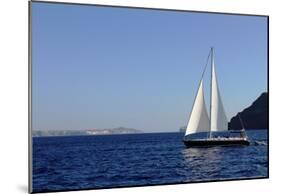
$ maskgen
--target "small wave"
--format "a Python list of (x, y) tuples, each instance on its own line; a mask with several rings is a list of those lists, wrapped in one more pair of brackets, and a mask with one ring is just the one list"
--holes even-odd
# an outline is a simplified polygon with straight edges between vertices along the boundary
[(253, 141), (253, 145), (267, 145), (267, 142), (265, 141)]

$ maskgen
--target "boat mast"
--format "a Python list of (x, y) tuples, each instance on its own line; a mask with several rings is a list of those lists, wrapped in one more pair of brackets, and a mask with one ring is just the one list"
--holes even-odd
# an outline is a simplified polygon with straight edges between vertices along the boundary
[(209, 138), (212, 138), (211, 123), (212, 125), (212, 114), (211, 116), (212, 110), (212, 82), (213, 72), (214, 56), (213, 47), (211, 47), (211, 74), (210, 89), (210, 123), (209, 127), (210, 125), (209, 132)]

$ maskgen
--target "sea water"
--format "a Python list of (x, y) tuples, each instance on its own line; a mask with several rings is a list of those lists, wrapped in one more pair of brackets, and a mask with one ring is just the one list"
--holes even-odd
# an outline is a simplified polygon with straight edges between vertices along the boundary
[(52, 137), (33, 137), (33, 192), (39, 192), (69, 190), (105, 188), (131, 186), (149, 185), (183, 183), (216, 180), (223, 180), (268, 177), (268, 143), (267, 130), (247, 130), (247, 134), (251, 142), (250, 146), (207, 147), (201, 148), (186, 148), (182, 141), (184, 133), (159, 133), (112, 135), (86, 136)]

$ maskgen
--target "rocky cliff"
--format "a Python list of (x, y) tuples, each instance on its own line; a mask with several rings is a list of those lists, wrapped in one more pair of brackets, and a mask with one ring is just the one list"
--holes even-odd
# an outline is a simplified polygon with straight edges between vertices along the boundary
[(238, 114), (240, 114), (240, 116), (246, 129), (268, 129), (268, 93), (264, 92), (248, 107), (246, 108), (235, 116), (231, 118), (230, 122), (228, 124), (229, 129), (241, 129), (241, 124), (239, 120)]

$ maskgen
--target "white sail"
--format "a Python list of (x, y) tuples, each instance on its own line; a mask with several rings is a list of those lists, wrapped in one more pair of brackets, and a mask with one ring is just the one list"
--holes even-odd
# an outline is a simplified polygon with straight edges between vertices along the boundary
[(209, 117), (207, 112), (204, 98), (203, 85), (203, 78), (200, 83), (199, 87), (193, 106), (193, 108), (190, 115), (189, 121), (187, 126), (185, 135), (188, 135), (194, 133), (201, 132), (205, 132), (209, 131), (210, 127), (210, 122)]
[(224, 109), (219, 91), (217, 79), (215, 70), (214, 57), (213, 55), (212, 60), (212, 75), (211, 98), (211, 115), (210, 113), (211, 121), (211, 126), (210, 130), (213, 131), (224, 131), (228, 130), (228, 124), (227, 117), (226, 117)]

